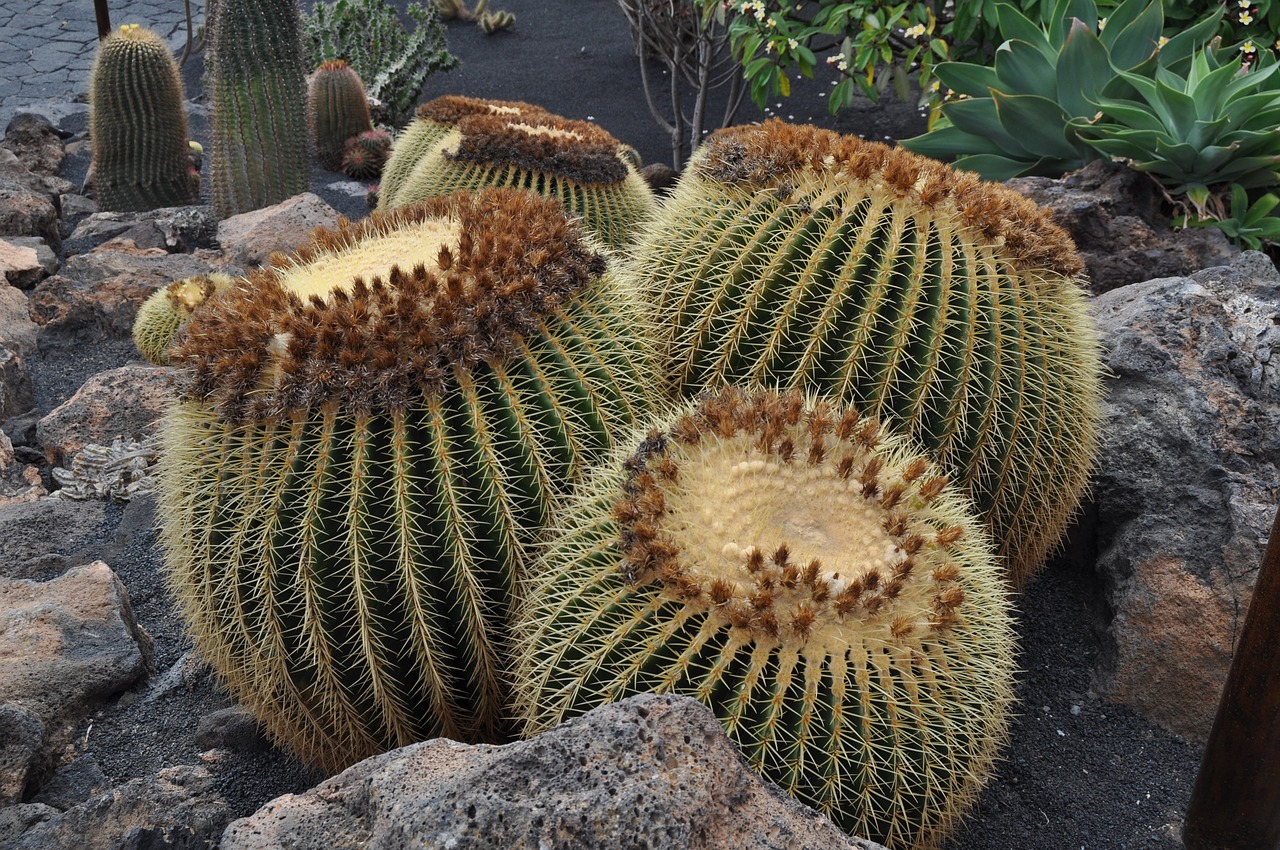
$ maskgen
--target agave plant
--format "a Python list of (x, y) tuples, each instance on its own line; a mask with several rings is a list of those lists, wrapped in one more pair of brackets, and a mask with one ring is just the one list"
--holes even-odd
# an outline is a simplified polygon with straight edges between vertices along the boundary
[(1203, 48), (1217, 30), (1222, 7), (1168, 40), (1163, 40), (1164, 12), (1160, 0), (1124, 0), (1101, 22), (1095, 0), (1059, 0), (1042, 6), (1039, 21), (1033, 21), (1012, 4), (998, 4), (998, 25), (1004, 40), (997, 49), (992, 67), (972, 63), (949, 62), (938, 65), (935, 74), (957, 99), (943, 104), (930, 132), (901, 142), (906, 149), (936, 158), (956, 158), (954, 165), (995, 181), (1029, 175), (1060, 176), (1106, 154), (1080, 137), (1076, 120), (1088, 120), (1097, 112), (1096, 101), (1104, 95), (1129, 96), (1130, 78), (1150, 79), (1156, 67), (1181, 62)]
[[(1204, 217), (1214, 187), (1231, 184), (1241, 189), (1266, 188), (1280, 183), (1280, 138), (1275, 131), (1280, 122), (1280, 64), (1268, 55), (1247, 68), (1237, 51), (1198, 50), (1179, 70), (1158, 64), (1151, 75), (1121, 71), (1118, 75), (1130, 88), (1126, 96), (1109, 96), (1105, 90), (1096, 100), (1096, 112), (1092, 117), (1071, 119), (1070, 126), (1084, 143), (1106, 156), (1122, 158), (1131, 168), (1153, 175), (1172, 197), (1185, 195), (1199, 216)], [(1222, 53), (1236, 54), (1223, 62)]]

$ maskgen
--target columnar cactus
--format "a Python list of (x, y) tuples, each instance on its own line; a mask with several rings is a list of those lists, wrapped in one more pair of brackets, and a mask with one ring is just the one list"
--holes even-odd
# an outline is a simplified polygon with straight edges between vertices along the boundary
[(1009, 593), (981, 522), (930, 461), (850, 408), (809, 402), (799, 393), (727, 388), (676, 411), (599, 469), (564, 510), (530, 580), (518, 631), (517, 706), (530, 735), (605, 703), (643, 692), (687, 694), (712, 709), (753, 768), (852, 833), (898, 848), (934, 848), (974, 800), (1006, 735), (1014, 668)]
[(352, 68), (342, 59), (323, 62), (312, 75), (309, 84), (309, 108), (318, 158), (322, 166), (332, 172), (342, 168), (344, 154), (348, 140), (373, 129), (368, 103), (361, 80)]
[(1084, 266), (1069, 239), (1042, 209), (1015, 192), (904, 151), (809, 127), (774, 122), (725, 130), (711, 136), (632, 253), (627, 269), (633, 286), (650, 293), (658, 334), (659, 373), (675, 398), (727, 381), (798, 388), (850, 403), (914, 437), (971, 496), (986, 519), (1015, 585), (1021, 585), (1060, 538), (1082, 494), (1096, 450), (1101, 387), (1099, 347), (1079, 281)]
[(391, 156), (384, 169), (379, 190), (381, 209), (388, 209), (396, 204), (398, 194), (408, 176), (427, 154), (434, 149), (444, 136), (454, 129), (461, 118), (474, 114), (491, 114), (515, 116), (546, 112), (541, 107), (518, 101), (506, 101), (446, 95), (434, 99), (418, 106), (414, 120), (396, 138)]
[(214, 273), (176, 281), (153, 293), (140, 307), (132, 329), (132, 336), (139, 351), (148, 362), (157, 365), (170, 365), (169, 350), (179, 332), (186, 324), (195, 310), (215, 294), (231, 287), (234, 282), (230, 276), (222, 273)]
[(300, 16), (296, 0), (218, 0), (209, 11), (209, 31), (206, 64), (211, 110), (211, 188), (215, 213), (221, 218), (274, 204), (308, 190), (310, 175), (306, 75), (302, 49)]
[(517, 115), (499, 114), (467, 114), (426, 153), (404, 179), (394, 197), (380, 196), (379, 209), (386, 209), (462, 189), (474, 190), (493, 185), (528, 189), (560, 200), (571, 213), (582, 218), (588, 231), (609, 248), (618, 249), (629, 243), (654, 213), (657, 205), (649, 186), (621, 152), (622, 144), (598, 126), (545, 113)]
[(502, 741), (509, 733), (507, 664), (512, 613), (530, 545), (542, 531), (549, 504), (647, 410), (648, 359), (636, 327), (637, 300), (613, 285), (601, 256), (590, 249), (557, 203), (525, 192), (495, 190), (476, 195), (460, 194), (320, 232), (306, 249), (248, 274), (247, 285), (224, 292), (196, 313), (170, 355), (187, 379), (163, 423), (160, 483), (167, 571), (198, 648), (237, 699), (254, 711), (272, 735), (308, 761), (333, 771), (382, 750), (439, 735), (470, 741)]
[(93, 147), (94, 184), (99, 206), (104, 211), (139, 211), (195, 203), (198, 182), (193, 180), (189, 164), (186, 114), (180, 74), (170, 50), (156, 34), (137, 25), (125, 25), (105, 39), (100, 45), (90, 73), (90, 135)]

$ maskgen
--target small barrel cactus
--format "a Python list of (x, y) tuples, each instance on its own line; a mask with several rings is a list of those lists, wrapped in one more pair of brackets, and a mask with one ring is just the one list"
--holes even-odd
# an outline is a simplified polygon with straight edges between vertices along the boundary
[(381, 130), (369, 130), (347, 140), (342, 160), (342, 169), (345, 174), (357, 180), (372, 180), (382, 173), (390, 153), (392, 143), (389, 134)]
[(475, 114), (465, 116), (427, 152), (405, 178), (394, 198), (381, 197), (380, 209), (412, 203), (460, 189), (475, 190), (492, 185), (528, 189), (560, 200), (571, 214), (581, 217), (588, 232), (611, 250), (627, 245), (657, 210), (652, 190), (621, 151), (622, 144), (598, 126), (545, 113), (513, 116), (505, 114)]
[(512, 615), (529, 548), (542, 532), (550, 504), (648, 410), (649, 360), (636, 326), (637, 300), (616, 287), (597, 254), (557, 203), (523, 191), (493, 190), (475, 195), (461, 193), (318, 232), (310, 245), (259, 270), (197, 311), (170, 354), (185, 380), (163, 423), (159, 481), (167, 571), (198, 648), (234, 696), (255, 712), (270, 733), (306, 761), (334, 771), (377, 752), (434, 736), (493, 742), (509, 737), (508, 653)]
[(987, 522), (1015, 586), (1020, 586), (1060, 539), (1085, 487), (1097, 447), (1101, 382), (1100, 349), (1080, 283), (1083, 265), (1073, 244), (1045, 211), (1014, 191), (907, 152), (810, 127), (773, 122), (718, 131), (691, 162), (672, 195), (632, 252), (627, 267), (633, 286), (652, 295), (661, 376), (676, 399), (725, 382), (796, 388), (850, 403), (915, 438), (970, 495)]
[(275, 204), (308, 190), (310, 183), (310, 135), (307, 117), (307, 88), (301, 36), (301, 21), (297, 0), (219, 0), (210, 6), (206, 65), (211, 117), (211, 190), (215, 214), (222, 218)]
[(103, 211), (142, 211), (197, 202), (198, 173), (194, 181), (189, 167), (186, 113), (182, 85), (177, 66), (166, 44), (153, 31), (127, 24), (106, 38), (100, 45), (90, 73), (90, 135), (93, 147), (94, 186), (99, 206)]
[(409, 175), (427, 154), (434, 149), (444, 136), (454, 129), (461, 118), (474, 114), (491, 114), (515, 116), (546, 112), (541, 107), (518, 101), (506, 101), (446, 95), (419, 105), (413, 121), (395, 139), (391, 156), (384, 169), (380, 185), (380, 197), (385, 198), (384, 209), (395, 205), (398, 193)]
[(176, 281), (154, 292), (140, 307), (132, 329), (132, 335), (137, 348), (147, 361), (155, 365), (170, 365), (169, 350), (177, 335), (189, 320), (194, 310), (218, 292), (228, 289), (233, 285), (233, 278), (223, 273), (215, 273)]
[(1006, 736), (1015, 664), (1009, 594), (981, 521), (933, 465), (900, 438), (882, 434), (876, 422), (824, 402), (808, 402), (800, 393), (726, 388), (676, 412), (595, 473), (564, 511), (531, 578), (518, 628), (517, 705), (530, 735), (608, 702), (646, 691), (695, 697), (714, 712), (753, 768), (848, 831), (895, 848), (934, 848), (974, 801)]
[(373, 129), (368, 102), (359, 76), (343, 59), (323, 62), (312, 75), (309, 84), (309, 108), (318, 159), (322, 166), (331, 171), (339, 171), (342, 167), (348, 140)]

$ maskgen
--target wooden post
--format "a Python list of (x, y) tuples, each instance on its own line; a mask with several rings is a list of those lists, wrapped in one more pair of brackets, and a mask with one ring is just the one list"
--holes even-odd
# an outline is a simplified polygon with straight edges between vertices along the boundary
[(1270, 538), (1188, 808), (1182, 837), (1186, 850), (1280, 850), (1280, 516), (1278, 512)]
[(98, 35), (100, 40), (104, 39), (111, 33), (111, 27), (108, 6), (108, 0), (94, 0), (94, 6), (96, 15), (98, 30)]

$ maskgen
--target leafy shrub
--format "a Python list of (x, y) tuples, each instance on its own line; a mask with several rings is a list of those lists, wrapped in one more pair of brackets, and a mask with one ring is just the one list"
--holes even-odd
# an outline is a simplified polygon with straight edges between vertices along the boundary
[(331, 3), (318, 2), (304, 24), (306, 47), (313, 67), (334, 59), (345, 59), (365, 84), (367, 95), (385, 104), (389, 121), (398, 126), (406, 122), (419, 97), (423, 83), (430, 75), (455, 69), (459, 61), (448, 52), (443, 25), (434, 6), (409, 3), (407, 11), (417, 24), (411, 34), (400, 21), (394, 8), (382, 0), (337, 0)]
[(1272, 213), (1280, 203), (1280, 197), (1270, 192), (1264, 193), (1251, 203), (1248, 192), (1238, 184), (1231, 188), (1229, 206), (1215, 217), (1201, 217), (1191, 213), (1174, 220), (1177, 226), (1196, 227), (1214, 227), (1220, 230), (1238, 247), (1262, 251), (1266, 245), (1280, 244), (1280, 218)]

